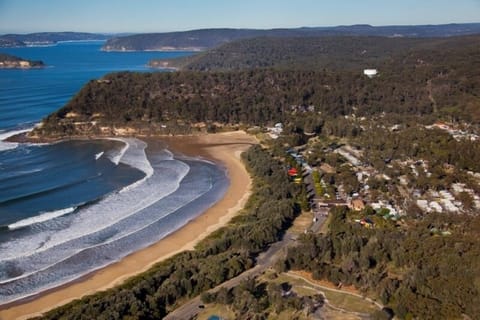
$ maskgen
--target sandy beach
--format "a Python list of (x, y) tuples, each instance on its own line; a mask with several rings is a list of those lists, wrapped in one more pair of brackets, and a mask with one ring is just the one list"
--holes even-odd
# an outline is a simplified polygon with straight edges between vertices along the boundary
[[(240, 159), (240, 154), (257, 141), (242, 131), (195, 136), (166, 137), (157, 139), (167, 144), (171, 151), (189, 156), (198, 156), (219, 162), (227, 168), (230, 181), (230, 185), (223, 198), (204, 213), (180, 229), (151, 246), (131, 254), (120, 261), (97, 271), (76, 281), (48, 291), (35, 297), (0, 307), (0, 319), (4, 320), (17, 319), (25, 319), (42, 314), (47, 311), (76, 299), (120, 284), (130, 277), (136, 275), (149, 269), (153, 264), (166, 259), (181, 251), (193, 249), (198, 242), (212, 232), (225, 225), (245, 204), (250, 194), (251, 186), (251, 179)], [(153, 143), (156, 138), (149, 138)]]

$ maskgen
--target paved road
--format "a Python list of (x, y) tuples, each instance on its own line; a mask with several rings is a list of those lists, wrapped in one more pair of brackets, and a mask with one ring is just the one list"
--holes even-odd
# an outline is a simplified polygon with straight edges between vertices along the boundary
[(323, 225), (327, 218), (328, 213), (328, 209), (326, 209), (326, 213), (316, 213), (315, 216), (315, 220), (310, 227), (310, 231), (314, 233), (318, 233)]
[[(286, 233), (283, 239), (271, 245), (267, 251), (259, 255), (256, 266), (255, 267), (244, 272), (236, 277), (229, 280), (208, 291), (212, 293), (216, 292), (222, 288), (226, 288), (229, 289), (239, 285), (243, 281), (259, 275), (274, 264), (278, 256), (285, 252), (287, 247), (295, 241), (295, 236), (289, 233)], [(164, 319), (173, 320), (184, 320), (191, 319), (197, 315), (202, 310), (200, 307), (202, 304), (199, 295), (184, 304), (165, 317)]]

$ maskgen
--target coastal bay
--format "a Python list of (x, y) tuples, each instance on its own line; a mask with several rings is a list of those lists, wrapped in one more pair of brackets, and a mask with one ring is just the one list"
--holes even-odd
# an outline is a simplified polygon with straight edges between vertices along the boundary
[[(99, 51), (102, 42), (73, 42), (44, 47), (6, 48), (2, 50), (11, 56), (19, 56), (29, 60), (45, 59), (47, 67), (34, 70), (2, 69), (1, 87), (2, 99), (0, 103), (0, 209), (0, 303), (5, 304), (74, 280), (152, 243), (203, 211), (201, 207), (209, 205), (222, 195), (228, 182), (221, 167), (213, 164), (203, 164), (196, 160), (170, 161), (171, 154), (162, 145), (158, 145), (156, 164), (165, 167), (162, 177), (157, 175), (154, 182), (142, 183), (150, 169), (139, 139), (129, 142), (140, 143), (124, 156), (125, 142), (101, 139), (68, 141), (35, 144), (6, 142), (4, 139), (21, 132), (27, 132), (47, 114), (64, 104), (89, 79), (102, 77), (105, 73), (119, 70), (148, 71), (146, 64), (150, 57), (164, 54), (154, 53), (135, 53), (112, 54)], [(172, 210), (178, 207), (181, 190), (193, 191), (188, 196), (192, 199), (209, 188), (208, 175), (221, 180), (216, 189), (171, 216), (163, 226), (159, 221), (152, 225), (158, 212), (162, 218), (166, 214), (160, 207), (165, 204)], [(138, 217), (136, 226), (126, 220), (122, 225), (110, 225), (111, 214), (120, 214), (124, 218), (136, 210), (138, 215), (148, 214), (150, 220)], [(176, 198), (173, 193), (167, 203), (154, 203), (158, 199), (174, 191), (179, 180), (187, 170), (191, 170)], [(90, 229), (92, 219), (86, 218), (85, 213), (96, 215), (103, 220), (103, 231), (98, 223)], [(143, 169), (138, 170), (139, 163), (123, 163), (131, 156), (142, 158)], [(131, 196), (144, 192), (149, 197), (136, 197), (142, 201), (132, 201)], [(146, 227), (147, 234), (131, 232)], [(184, 55), (189, 53), (170, 52), (166, 55)], [(152, 204), (155, 208), (147, 209), (145, 203)], [(193, 190), (201, 184), (203, 189)], [(76, 245), (71, 241), (77, 237)]]
[(215, 230), (226, 224), (243, 206), (248, 198), (251, 186), (251, 180), (240, 160), (240, 154), (256, 142), (252, 137), (242, 132), (236, 132), (193, 136), (167, 137), (163, 139), (151, 138), (147, 140), (150, 147), (155, 148), (156, 142), (163, 141), (168, 147), (176, 153), (191, 157), (199, 157), (217, 162), (224, 166), (228, 173), (230, 184), (222, 199), (204, 213), (193, 220), (179, 230), (169, 235), (155, 244), (145, 249), (138, 251), (111, 265), (82, 278), (74, 282), (49, 291), (29, 299), (4, 306), (0, 312), (0, 318), (7, 318), (21, 319), (41, 314), (53, 308), (88, 294), (107, 289), (120, 284), (130, 277), (145, 271), (155, 263), (166, 259), (181, 251), (192, 250), (199, 241)]

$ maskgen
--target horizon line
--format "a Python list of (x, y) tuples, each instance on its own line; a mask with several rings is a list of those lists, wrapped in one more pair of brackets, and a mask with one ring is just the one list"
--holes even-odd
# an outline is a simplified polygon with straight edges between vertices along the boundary
[(300, 26), (286, 27), (257, 28), (255, 27), (202, 27), (160, 31), (87, 31), (74, 31), (70, 30), (54, 31), (38, 31), (8, 32), (0, 31), (0, 36), (9, 35), (11, 34), (24, 35), (39, 33), (84, 33), (108, 35), (115, 34), (138, 34), (161, 33), (165, 33), (184, 32), (200, 30), (230, 29), (235, 30), (264, 30), (287, 29), (317, 28), (327, 28), (346, 27), (363, 26), (376, 28), (379, 27), (389, 27), (430, 26), (460, 25), (476, 24), (480, 24), (480, 20), (476, 22), (456, 22), (436, 23), (414, 24), (384, 24), (378, 25), (366, 23), (345, 24), (333, 25)]

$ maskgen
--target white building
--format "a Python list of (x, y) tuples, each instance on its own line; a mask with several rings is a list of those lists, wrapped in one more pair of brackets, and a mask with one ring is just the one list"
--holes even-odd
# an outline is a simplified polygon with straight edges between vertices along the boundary
[(370, 78), (372, 78), (378, 74), (377, 70), (375, 69), (364, 69), (363, 74), (369, 77)]

